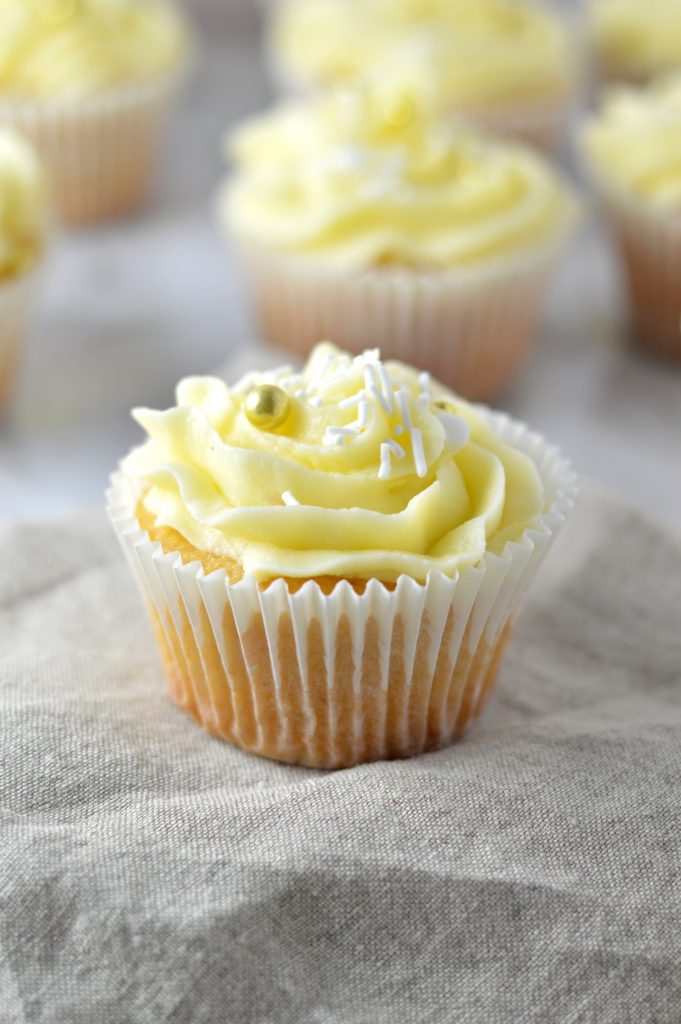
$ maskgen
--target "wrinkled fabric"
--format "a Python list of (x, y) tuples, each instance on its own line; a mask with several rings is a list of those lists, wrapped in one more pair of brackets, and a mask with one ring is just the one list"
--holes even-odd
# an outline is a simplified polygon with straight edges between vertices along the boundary
[(457, 746), (407, 762), (384, 763), (331, 774), (268, 763), (210, 738), (169, 702), (147, 620), (122, 558), (100, 511), (48, 525), (4, 527), (0, 538), (0, 1024), (578, 1024), (679, 1024), (681, 1009), (681, 540), (599, 493), (587, 491), (527, 605), (494, 696), (484, 716)]

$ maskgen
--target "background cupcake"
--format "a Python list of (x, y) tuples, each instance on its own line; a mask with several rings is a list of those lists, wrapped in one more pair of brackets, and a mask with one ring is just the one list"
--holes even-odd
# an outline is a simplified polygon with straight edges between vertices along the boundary
[(391, 79), (428, 83), (446, 115), (469, 116), (485, 127), (549, 149), (554, 147), (576, 91), (578, 73), (575, 41), (567, 27), (554, 12), (524, 0), (512, 4), (502, 0), (327, 0), (285, 0), (276, 8), (271, 31), (272, 60), (280, 86), (289, 91), (333, 86), (371, 72), (389, 89)]
[(317, 347), (302, 375), (283, 370), (247, 376), (232, 389), (217, 379), (193, 378), (179, 385), (176, 407), (164, 413), (140, 410), (135, 414), (151, 439), (127, 458), (110, 494), (110, 514), (148, 605), (175, 701), (215, 734), (265, 757), (327, 768), (424, 752), (456, 739), (480, 711), (496, 677), (524, 593), (571, 506), (575, 481), (563, 461), (539, 439), (505, 417), (477, 412), (424, 375), (401, 364), (383, 364), (375, 350), (354, 358), (327, 344)]
[(639, 341), (654, 351), (664, 355), (681, 358), (681, 72), (670, 78), (641, 89), (624, 87), (607, 94), (598, 113), (589, 120), (583, 133), (583, 150), (626, 274), (633, 326)]
[(29, 144), (7, 129), (0, 127), (0, 411), (8, 397), (18, 365), (28, 319), (37, 285), (38, 267), (44, 252), (47, 227), (46, 192), (43, 171), (35, 154)]
[(681, 68), (681, 0), (592, 0), (589, 9), (590, 28), (600, 77), (608, 81), (635, 84), (646, 83), (657, 75)]
[(0, 0), (0, 121), (17, 126), (34, 141), (49, 170), (55, 204), (61, 217), (70, 222), (89, 221), (112, 217), (135, 209), (148, 197), (160, 135), (188, 55), (188, 32), (176, 9), (164, 0), (74, 0), (64, 3), (47, 0)]
[(368, 344), (380, 347), (386, 357), (415, 360), (468, 398), (489, 398), (507, 388), (533, 341), (544, 287), (574, 216), (573, 200), (547, 164), (529, 149), (476, 137), (468, 129), (437, 119), (408, 92), (385, 103), (381, 94), (359, 87), (290, 104), (245, 125), (235, 136), (232, 148), (237, 170), (224, 192), (220, 210), (226, 227), (235, 240), (252, 289), (263, 335), (275, 344), (304, 355), (321, 336), (333, 338), (346, 349), (358, 353)]

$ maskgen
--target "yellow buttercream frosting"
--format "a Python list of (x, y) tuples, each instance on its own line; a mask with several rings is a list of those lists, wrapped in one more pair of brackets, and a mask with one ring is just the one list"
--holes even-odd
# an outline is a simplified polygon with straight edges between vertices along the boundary
[(0, 279), (12, 278), (27, 271), (36, 263), (42, 252), (45, 238), (47, 215), (46, 187), (42, 167), (30, 144), (8, 129), (0, 128)]
[(572, 200), (552, 169), (539, 155), (518, 145), (486, 139), (439, 118), (425, 100), (410, 89), (386, 97), (381, 91), (358, 86), (287, 104), (248, 123), (234, 134), (231, 150), (237, 168), (225, 192), (221, 207), (227, 224), (240, 239), (353, 271), (388, 264), (431, 270), (465, 267), (503, 257), (555, 240), (574, 214)]
[(600, 112), (588, 121), (584, 134), (584, 144), (588, 157), (607, 180), (651, 204), (666, 209), (681, 210), (681, 73), (643, 88), (621, 87), (610, 91), (604, 98)]
[[(178, 386), (176, 407), (162, 413), (140, 408), (134, 415), (150, 437), (124, 461), (124, 473), (144, 487), (144, 510), (155, 518), (156, 527), (171, 527), (199, 551), (236, 561), (258, 581), (328, 577), (396, 581), (403, 573), (423, 582), (432, 570), (452, 576), (464, 567), (477, 564), (487, 551), (499, 553), (507, 541), (518, 540), (545, 510), (542, 484), (532, 460), (497, 437), (479, 412), (418, 371), (399, 363), (382, 363), (376, 350), (354, 358), (326, 343), (316, 346), (301, 374), (288, 369), (249, 375), (232, 388), (215, 378), (188, 378)], [(253, 389), (265, 387), (288, 409), (285, 418), (267, 430), (254, 416)]]
[(177, 11), (164, 0), (0, 0), (0, 94), (49, 100), (59, 98), (80, 98), (133, 84), (145, 83), (173, 72), (182, 62), (187, 44), (187, 31)]
[[(539, 4), (522, 0), (285, 0), (280, 5), (272, 30), (272, 45), (285, 70), (296, 80), (310, 86), (335, 84), (377, 68), (383, 76), (392, 68), (413, 67), (414, 72), (429, 77), (436, 85), (442, 101), (456, 108), (501, 103), (549, 94), (562, 95), (571, 91), (574, 83), (574, 53), (569, 33), (557, 16)], [(384, 59), (393, 55), (398, 59), (383, 66)]]
[(681, 67), (681, 0), (595, 0), (590, 7), (590, 16), (596, 47), (606, 66), (614, 73), (618, 72), (637, 78), (647, 78), (659, 73)]

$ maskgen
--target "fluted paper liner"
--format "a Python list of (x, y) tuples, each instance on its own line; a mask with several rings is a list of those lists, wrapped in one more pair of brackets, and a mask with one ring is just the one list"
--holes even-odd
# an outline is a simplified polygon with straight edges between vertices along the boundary
[(604, 181), (602, 176), (591, 173), (618, 252), (627, 281), (632, 324), (637, 339), (642, 346), (659, 355), (681, 360), (681, 216), (678, 211), (658, 209)]
[(35, 268), (13, 280), (0, 282), (0, 412), (8, 399), (18, 370), (31, 311), (33, 307), (39, 279), (39, 270)]
[(148, 84), (118, 89), (87, 99), (39, 101), (3, 97), (0, 101), (0, 122), (12, 126), (32, 140), (48, 171), (53, 202), (61, 220), (70, 223), (82, 223), (109, 219), (136, 209), (147, 199), (153, 181), (161, 139), (172, 101), (184, 74), (183, 69)]
[(282, 579), (262, 589), (251, 577), (230, 585), (223, 570), (206, 575), (199, 562), (185, 565), (177, 552), (167, 552), (140, 527), (135, 515), (140, 486), (116, 472), (108, 497), (109, 515), (151, 615), (173, 700), (212, 733), (248, 751), (278, 760), (322, 768), (336, 768), (379, 759), (410, 756), (447, 745), (479, 714), (493, 685), (526, 590), (575, 502), (576, 480), (567, 463), (537, 435), (500, 414), (487, 413), (497, 434), (532, 457), (543, 480), (547, 501), (546, 513), (516, 542), (508, 542), (499, 556), (487, 552), (477, 566), (465, 569), (452, 579), (433, 572), (424, 585), (402, 576), (393, 590), (373, 579), (362, 594), (342, 580), (328, 596), (314, 580), (293, 593)]
[(300, 356), (306, 356), (320, 338), (329, 338), (341, 348), (359, 355), (368, 346), (380, 348), (383, 356), (417, 364), (470, 401), (492, 401), (509, 389), (537, 341), (537, 326), (547, 283), (562, 251), (571, 225), (567, 223), (550, 242), (483, 266), (438, 272), (430, 272), (388, 267), (348, 274), (316, 265), (314, 260), (270, 252), (236, 239), (237, 257), (244, 270), (265, 339)]

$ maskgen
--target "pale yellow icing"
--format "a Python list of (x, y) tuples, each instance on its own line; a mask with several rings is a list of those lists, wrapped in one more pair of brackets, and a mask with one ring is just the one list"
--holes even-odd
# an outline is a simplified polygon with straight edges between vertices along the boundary
[(605, 63), (612, 71), (639, 77), (649, 77), (655, 74), (681, 67), (681, 0), (595, 0), (590, 7), (590, 15), (596, 46)]
[(665, 80), (643, 88), (623, 87), (612, 90), (605, 96), (601, 111), (588, 122), (584, 134), (584, 142), (587, 154), (598, 170), (610, 181), (650, 203), (665, 209), (681, 210), (681, 72)]
[[(163, 413), (137, 409), (135, 416), (151, 438), (126, 459), (124, 472), (147, 487), (143, 505), (159, 526), (170, 527), (201, 551), (234, 560), (257, 580), (330, 576), (393, 582), (403, 573), (423, 582), (432, 570), (451, 576), (464, 567), (478, 563), (486, 551), (500, 552), (507, 540), (517, 540), (545, 509), (539, 474), (529, 458), (497, 437), (479, 413), (426, 376), (400, 363), (381, 363), (376, 351), (354, 359), (327, 343), (316, 347), (301, 375), (287, 369), (248, 376), (232, 388), (215, 378), (191, 378), (178, 385), (177, 406)], [(256, 428), (247, 416), (243, 403), (253, 386), (274, 383), (288, 393), (293, 408), (287, 420), (273, 432)], [(452, 405), (444, 412), (436, 403), (444, 400)]]
[[(570, 36), (562, 22), (546, 8), (529, 0), (282, 0), (272, 30), (273, 47), (283, 66), (293, 78), (309, 86), (334, 84), (378, 68), (383, 76), (389, 73), (388, 68), (403, 69), (413, 64), (413, 73), (427, 76), (436, 83), (441, 99), (452, 107), (467, 107), (551, 93), (561, 95), (573, 89), (574, 63)], [(397, 61), (383, 66), (385, 57), (397, 53)]]
[(25, 272), (32, 267), (40, 256), (44, 243), (47, 214), (45, 178), (38, 159), (30, 144), (8, 129), (0, 128), (0, 279), (9, 278)]
[(177, 11), (163, 0), (0, 0), (0, 94), (44, 99), (79, 98), (124, 86), (146, 82), (169, 74), (182, 63), (187, 43), (187, 32)]
[(432, 270), (469, 266), (552, 242), (565, 228), (574, 213), (571, 197), (548, 164), (537, 154), (517, 145), (477, 137), (469, 129), (441, 121), (422, 97), (409, 90), (386, 97), (380, 92), (359, 86), (288, 104), (243, 126), (234, 136), (232, 152), (237, 169), (225, 192), (221, 207), (228, 227), (245, 240), (351, 270), (390, 264)]

